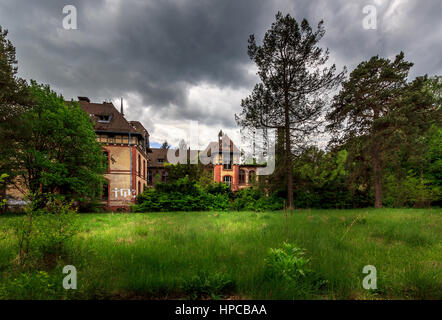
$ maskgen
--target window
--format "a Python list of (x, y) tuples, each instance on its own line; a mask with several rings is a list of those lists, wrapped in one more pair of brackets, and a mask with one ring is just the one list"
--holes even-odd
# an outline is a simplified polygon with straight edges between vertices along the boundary
[(141, 183), (142, 182), (138, 181), (138, 194), (141, 194)]
[(159, 163), (164, 163), (164, 159), (162, 158), (158, 158), (157, 161)]
[(146, 178), (146, 162), (147, 161), (143, 160), (143, 178)]
[(168, 173), (165, 171), (163, 171), (162, 176), (162, 182), (165, 182), (163, 183), (167, 182)]
[(229, 185), (229, 187), (231, 187), (232, 181), (232, 177), (230, 176), (224, 176), (223, 178), (223, 182)]
[(251, 170), (250, 172), (249, 170), (249, 184), (251, 184), (254, 180), (255, 182), (255, 171)]
[(138, 157), (138, 175), (141, 176), (141, 158), (139, 154)]
[(101, 199), (104, 201), (108, 201), (109, 197), (109, 185), (107, 181), (105, 183), (104, 181), (102, 188), (102, 192)]
[(239, 184), (244, 184), (245, 182), (245, 171), (243, 170), (239, 170)]
[(150, 186), (152, 183), (152, 173), (149, 169), (147, 172), (147, 182)]
[(109, 123), (112, 117), (111, 115), (97, 115), (98, 119), (98, 122), (101, 123)]
[(228, 153), (224, 153), (224, 151), (222, 156), (223, 158), (223, 166), (224, 170), (231, 170), (232, 168), (233, 153), (232, 152)]

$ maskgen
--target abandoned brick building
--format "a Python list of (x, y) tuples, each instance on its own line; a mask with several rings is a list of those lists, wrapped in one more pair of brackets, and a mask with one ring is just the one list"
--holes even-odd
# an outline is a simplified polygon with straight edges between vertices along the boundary
[[(148, 188), (153, 186), (157, 179), (167, 183), (167, 171), (164, 165), (169, 162), (168, 157), (168, 149), (158, 148), (150, 148), (149, 133), (139, 121), (129, 121), (124, 117), (123, 100), (119, 111), (111, 102), (93, 103), (86, 97), (78, 97), (78, 101), (81, 107), (89, 116), (94, 125), (97, 141), (101, 143), (104, 154), (107, 160), (107, 171), (105, 175), (106, 182), (102, 187), (102, 204), (109, 210), (125, 209), (135, 201), (136, 196)], [(204, 158), (207, 169), (213, 171), (213, 181), (227, 183), (233, 190), (237, 190), (248, 187), (256, 177), (256, 165), (245, 165), (240, 163), (241, 153), (229, 137), (220, 131), (217, 141), (211, 142), (205, 150), (187, 150), (187, 158), (195, 156), (199, 159)], [(21, 198), (14, 191), (10, 190), (15, 199)], [(176, 155), (179, 150), (175, 150)]]

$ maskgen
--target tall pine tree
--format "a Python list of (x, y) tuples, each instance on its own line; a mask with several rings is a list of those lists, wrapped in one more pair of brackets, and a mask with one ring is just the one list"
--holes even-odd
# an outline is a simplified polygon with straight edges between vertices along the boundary
[(296, 147), (305, 143), (307, 137), (313, 133), (321, 123), (317, 121), (326, 102), (323, 93), (337, 86), (343, 78), (345, 70), (337, 74), (335, 65), (325, 67), (329, 54), (328, 49), (324, 50), (317, 45), (325, 33), (322, 20), (318, 25), (317, 30), (313, 31), (308, 21), (304, 19), (300, 24), (290, 15), (283, 16), (281, 12), (277, 12), (275, 21), (265, 35), (262, 45), (257, 45), (253, 34), (249, 39), (248, 54), (258, 67), (258, 72), (261, 82), (256, 85), (250, 96), (242, 100), (242, 113), (236, 117), (237, 123), (243, 128), (267, 128), (276, 129), (284, 134), (284, 170), (286, 174), (288, 205), (289, 209), (293, 209), (293, 170), (292, 153)]

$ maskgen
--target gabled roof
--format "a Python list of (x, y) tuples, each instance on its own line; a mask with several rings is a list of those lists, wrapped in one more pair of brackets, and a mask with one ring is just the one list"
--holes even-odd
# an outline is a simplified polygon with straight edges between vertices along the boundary
[(136, 121), (130, 121), (130, 125), (138, 132), (144, 134), (148, 134), (148, 132), (141, 123), (142, 122)]
[[(138, 123), (135, 129), (124, 117), (116, 108), (112, 103), (104, 102), (102, 104), (96, 103), (90, 103), (88, 98), (86, 101), (85, 97), (81, 97), (80, 101), (78, 101), (81, 107), (85, 112), (89, 114), (94, 124), (95, 131), (117, 132), (126, 133), (132, 133), (139, 134), (144, 133), (137, 130)], [(99, 116), (110, 116), (110, 122), (99, 122)], [(137, 121), (141, 127), (145, 130), (143, 126)]]
[[(163, 164), (165, 163), (169, 163), (167, 156), (169, 149), (159, 148), (151, 148), (152, 153), (149, 153), (149, 166), (156, 166), (156, 167), (165, 165)], [(199, 152), (201, 151), (197, 150), (193, 150), (187, 149), (187, 160), (190, 161), (192, 156), (198, 158)], [(175, 151), (175, 155), (178, 156), (179, 149), (171, 149)], [(164, 163), (158, 163), (158, 159), (164, 159)]]
[[(167, 155), (168, 149), (158, 148), (151, 148), (152, 153), (149, 153), (149, 160), (148, 165), (151, 166), (163, 166), (165, 162), (166, 163), (168, 162), (167, 159)], [(158, 163), (158, 159), (164, 159), (164, 163)]]
[(221, 139), (217, 142), (214, 141), (209, 143), (209, 144), (203, 152), (203, 153), (208, 155), (209, 157), (210, 155), (210, 150), (212, 150), (220, 152), (231, 152), (234, 154), (241, 154), (241, 152), (238, 148), (233, 142), (227, 135), (228, 134), (223, 134), (222, 133), (222, 130), (220, 133), (222, 135), (222, 139)]

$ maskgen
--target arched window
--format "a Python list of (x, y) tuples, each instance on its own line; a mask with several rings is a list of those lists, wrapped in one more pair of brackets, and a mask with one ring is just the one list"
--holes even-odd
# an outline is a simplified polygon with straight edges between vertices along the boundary
[(244, 184), (245, 182), (245, 171), (243, 170), (239, 170), (239, 184)]
[(229, 185), (229, 187), (231, 187), (232, 181), (232, 177), (230, 176), (224, 176), (223, 178), (223, 182)]
[(141, 158), (139, 154), (138, 157), (138, 175), (141, 176)]
[(150, 186), (152, 183), (152, 174), (151, 170), (148, 170), (147, 173), (147, 182)]
[(104, 201), (108, 201), (109, 197), (109, 185), (107, 179), (103, 184), (102, 188), (102, 192), (101, 199)]
[(254, 180), (255, 182), (256, 177), (255, 179), (255, 172), (256, 171), (253, 170), (249, 171), (249, 184), (251, 184)]

